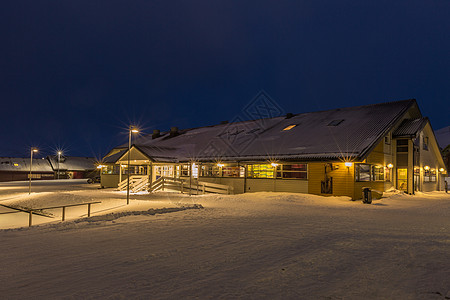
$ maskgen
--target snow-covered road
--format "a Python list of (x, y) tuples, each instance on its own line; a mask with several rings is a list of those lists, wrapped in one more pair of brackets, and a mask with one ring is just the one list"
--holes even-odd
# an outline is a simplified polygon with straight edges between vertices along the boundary
[[(350, 201), (344, 197), (325, 197), (297, 194), (265, 193), (225, 196), (216, 195), (191, 197), (165, 193), (133, 196), (135, 207), (116, 207), (114, 212), (129, 210), (176, 206), (183, 204), (201, 203), (205, 208), (164, 214), (132, 216), (110, 219), (99, 217), (94, 222), (80, 221), (56, 222), (29, 228), (0, 230), (0, 296), (5, 299), (105, 299), (373, 299), (444, 299), (450, 295), (450, 194), (436, 193), (414, 195), (394, 195), (367, 205)], [(124, 195), (113, 191), (92, 189), (83, 191), (64, 191), (67, 194), (115, 202), (122, 201)]]

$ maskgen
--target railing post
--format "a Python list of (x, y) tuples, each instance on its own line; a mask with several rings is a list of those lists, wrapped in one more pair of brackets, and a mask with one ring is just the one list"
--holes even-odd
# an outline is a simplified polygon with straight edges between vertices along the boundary
[(62, 209), (62, 221), (65, 221), (65, 206), (63, 206)]
[(91, 203), (86, 204), (88, 205), (88, 217), (90, 217), (91, 211)]
[(181, 192), (183, 195), (184, 191), (183, 190), (184, 186), (184, 182), (182, 180), (181, 182)]
[(202, 191), (204, 195), (205, 193), (205, 184), (202, 185)]
[(33, 226), (32, 225), (32, 212), (30, 209), (29, 214), (29, 227)]

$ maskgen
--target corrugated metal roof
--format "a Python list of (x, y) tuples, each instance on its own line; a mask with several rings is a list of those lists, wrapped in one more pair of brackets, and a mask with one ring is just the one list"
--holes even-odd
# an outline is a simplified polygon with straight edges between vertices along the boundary
[[(166, 161), (213, 160), (243, 160), (256, 159), (260, 160), (275, 159), (302, 159), (306, 160), (341, 159), (348, 157), (361, 157), (366, 154), (377, 141), (381, 139), (415, 102), (415, 100), (404, 100), (393, 102), (345, 108), (309, 113), (297, 114), (290, 118), (280, 117), (247, 121), (204, 127), (180, 130), (178, 135), (171, 138), (167, 132), (158, 138), (152, 139), (150, 135), (137, 138), (134, 144), (151, 158), (157, 161)], [(336, 126), (328, 126), (334, 120), (344, 120)], [(289, 130), (282, 130), (290, 125), (297, 125)], [(113, 160), (111, 155), (107, 160)]]
[(426, 118), (408, 119), (404, 120), (398, 128), (394, 131), (393, 136), (394, 137), (415, 137), (425, 126), (429, 120), (425, 117)]

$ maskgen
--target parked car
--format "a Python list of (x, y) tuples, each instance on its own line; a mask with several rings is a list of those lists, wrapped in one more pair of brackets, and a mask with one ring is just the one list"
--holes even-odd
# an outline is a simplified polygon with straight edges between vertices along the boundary
[(92, 177), (87, 179), (87, 183), (91, 184), (96, 183), (100, 183), (101, 179), (101, 177), (99, 176), (95, 176), (97, 177)]

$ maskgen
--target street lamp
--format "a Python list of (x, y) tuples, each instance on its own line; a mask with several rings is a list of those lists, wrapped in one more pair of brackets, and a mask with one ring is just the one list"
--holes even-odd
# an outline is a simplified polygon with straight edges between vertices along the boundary
[(60, 151), (57, 152), (58, 156), (58, 162), (57, 175), (57, 179), (59, 179), (60, 173), (60, 159), (62, 152)]
[(128, 154), (128, 163), (127, 167), (128, 171), (127, 178), (127, 205), (129, 204), (129, 200), (130, 182), (130, 155), (131, 145), (132, 133), (137, 133), (140, 131), (134, 126), (130, 126), (129, 129), (129, 135)]
[(29, 182), (29, 194), (31, 194), (31, 186), (32, 170), (32, 165), (33, 153), (38, 152), (38, 149), (33, 147), (32, 146), (30, 153), (30, 165)]

